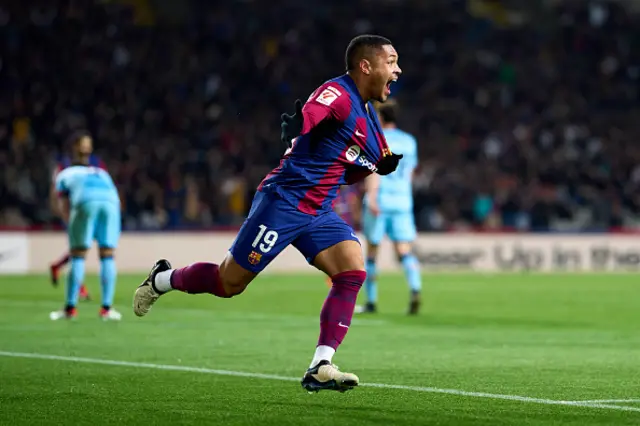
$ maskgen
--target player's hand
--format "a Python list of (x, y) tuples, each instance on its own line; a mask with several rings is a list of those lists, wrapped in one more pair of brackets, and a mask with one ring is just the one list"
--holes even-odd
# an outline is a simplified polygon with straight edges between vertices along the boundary
[(380, 175), (387, 175), (395, 171), (399, 165), (399, 161), (403, 158), (403, 154), (395, 154), (391, 153), (391, 154), (382, 158), (376, 165), (378, 169), (377, 173)]
[(302, 110), (303, 106), (301, 101), (298, 99), (294, 102), (295, 112), (292, 116), (284, 112), (281, 116), (281, 141), (287, 145), (290, 149), (292, 146), (292, 140), (301, 134), (304, 121)]

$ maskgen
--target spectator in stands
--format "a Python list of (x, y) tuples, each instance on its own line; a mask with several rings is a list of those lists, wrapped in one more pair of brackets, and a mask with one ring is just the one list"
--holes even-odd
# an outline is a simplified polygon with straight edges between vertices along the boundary
[[(298, 97), (305, 97), (319, 81), (340, 71), (326, 68), (341, 59), (340, 47), (357, 32), (376, 31), (391, 38), (403, 57), (405, 74), (393, 92), (404, 108), (402, 126), (418, 136), (422, 160), (416, 184), (416, 219), (422, 230), (500, 226), (525, 230), (580, 230), (637, 225), (640, 208), (640, 122), (634, 117), (640, 98), (638, 83), (640, 76), (640, 18), (614, 1), (558, 2), (551, 10), (536, 2), (521, 2), (517, 10), (491, 0), (379, 1), (375, 8), (333, 0), (313, 0), (313, 9), (291, 0), (280, 1), (277, 8), (266, 2), (175, 2), (160, 9), (132, 9), (114, 2), (11, 2), (0, 9), (0, 127), (0, 225), (53, 225), (46, 198), (54, 159), (71, 128), (88, 127), (96, 137), (96, 147), (118, 184), (126, 206), (124, 220), (126, 228), (156, 229), (240, 224), (257, 181), (276, 164), (284, 148), (278, 143), (278, 116)], [(312, 44), (317, 50), (302, 50)]]

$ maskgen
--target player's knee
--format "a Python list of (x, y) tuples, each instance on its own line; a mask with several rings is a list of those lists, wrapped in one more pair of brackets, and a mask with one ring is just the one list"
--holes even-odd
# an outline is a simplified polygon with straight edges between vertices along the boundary
[(395, 251), (398, 262), (402, 262), (405, 257), (412, 254), (412, 248), (411, 244), (406, 242), (401, 242), (403, 243), (396, 243), (395, 247)]
[(77, 257), (84, 258), (86, 255), (87, 249), (85, 248), (72, 248), (70, 251), (71, 256), (74, 257), (79, 258)]
[(359, 247), (353, 246), (348, 249), (341, 252), (344, 257), (342, 262), (338, 262), (342, 264), (342, 269), (350, 271), (359, 271), (366, 272), (365, 265), (362, 249)]
[(232, 297), (241, 294), (247, 287), (249, 283), (244, 280), (238, 276), (229, 276), (229, 274), (220, 276), (222, 286), (224, 290), (227, 297)]
[(365, 271), (364, 260), (361, 245), (355, 241), (350, 240), (342, 242), (320, 252), (313, 260), (313, 265), (330, 276), (333, 276), (340, 273), (348, 271)]
[(225, 293), (228, 297), (232, 297), (243, 292), (256, 275), (256, 274), (243, 268), (234, 261), (233, 256), (229, 255), (225, 259), (220, 266), (219, 273), (220, 280)]
[(102, 258), (106, 258), (113, 257), (115, 252), (115, 249), (106, 247), (101, 247), (99, 250), (99, 257)]
[(373, 259), (377, 256), (378, 250), (378, 245), (370, 242), (367, 242), (367, 258), (372, 259)]
[(245, 291), (248, 285), (241, 283), (227, 283), (225, 284), (224, 285), (225, 291), (228, 297), (233, 297), (240, 294)]

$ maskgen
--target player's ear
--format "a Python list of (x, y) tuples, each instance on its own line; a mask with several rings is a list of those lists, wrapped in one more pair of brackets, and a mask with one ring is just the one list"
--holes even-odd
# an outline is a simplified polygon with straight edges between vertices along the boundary
[(372, 70), (371, 62), (367, 59), (362, 59), (360, 62), (360, 69), (362, 73), (366, 75), (370, 75)]

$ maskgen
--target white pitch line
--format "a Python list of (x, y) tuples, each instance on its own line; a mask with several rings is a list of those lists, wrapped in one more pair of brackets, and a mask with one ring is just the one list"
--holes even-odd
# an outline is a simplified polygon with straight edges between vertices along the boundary
[(615, 403), (640, 403), (640, 398), (629, 398), (627, 399), (607, 399), (587, 400), (575, 401), (573, 402), (582, 403)]
[[(134, 362), (104, 359), (31, 353), (0, 351), (0, 357), (7, 357), (51, 360), (80, 363), (108, 365), (126, 367), (144, 368), (169, 371), (177, 371), (208, 374), (285, 381), (299, 381), (299, 378), (276, 375), (245, 372), (184, 366)], [(473, 392), (453, 389), (373, 383), (363, 383), (359, 386), (431, 393), (445, 394), (478, 398), (505, 400), (548, 405), (557, 405), (636, 412), (640, 412), (640, 407), (635, 407), (616, 405), (610, 405), (598, 402), (580, 401), (564, 401), (513, 395), (496, 394), (480, 392)]]
[[(318, 323), (318, 317), (313, 317), (304, 315), (289, 315), (262, 313), (248, 313), (240, 311), (219, 311), (218, 314), (226, 318), (241, 318), (247, 320), (278, 320), (311, 321), (316, 324)], [(59, 303), (54, 301), (44, 300), (33, 301), (29, 300), (0, 300), (0, 306), (15, 307), (31, 307), (35, 306), (52, 308), (59, 307)], [(353, 318), (352, 324), (362, 326), (375, 326), (384, 325), (389, 322), (379, 319), (373, 319)], [(171, 313), (182, 312), (187, 312), (190, 314), (211, 314), (211, 310), (204, 308), (188, 308), (166, 307)]]

